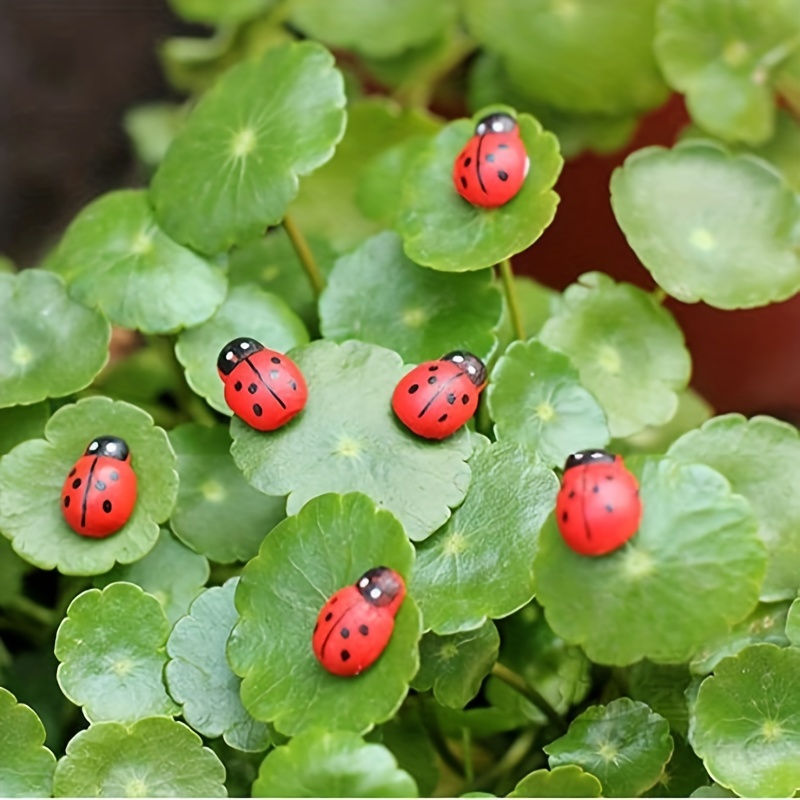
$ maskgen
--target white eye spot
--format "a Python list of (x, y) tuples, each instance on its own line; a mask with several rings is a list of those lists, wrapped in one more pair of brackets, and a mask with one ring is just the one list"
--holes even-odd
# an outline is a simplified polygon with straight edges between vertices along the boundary
[(112, 442), (107, 444), (107, 450), (111, 452), (115, 451), (117, 449), (117, 445), (116, 444)]
[(599, 459), (602, 458), (603, 454), (598, 452), (596, 452), (591, 454), (591, 458), (595, 459)]
[(471, 374), (475, 374), (477, 370), (476, 369), (473, 365), (468, 365), (467, 367), (467, 371)]
[(228, 352), (226, 355), (226, 360), (233, 360), (234, 356), (235, 355), (231, 352)]
[(370, 592), (370, 596), (374, 599), (376, 599), (380, 597), (382, 593), (380, 589), (378, 588), (373, 588)]
[(241, 344), (241, 348), (243, 349), (247, 349), (250, 347), (249, 343), (245, 342)]
[(496, 132), (501, 132), (503, 129), (503, 123), (499, 121), (497, 121), (492, 124), (492, 129)]
[(460, 363), (464, 361), (464, 357), (460, 355), (456, 355), (452, 357), (452, 361), (455, 363)]
[(478, 125), (477, 129), (477, 133), (480, 135), (484, 135), (486, 131), (486, 125), (482, 123)]
[(359, 583), (360, 587), (364, 588), (369, 584), (369, 580), (367, 578), (363, 578)]
[(93, 442), (90, 446), (89, 449), (93, 451), (97, 449), (98, 448), (98, 444), (97, 442)]

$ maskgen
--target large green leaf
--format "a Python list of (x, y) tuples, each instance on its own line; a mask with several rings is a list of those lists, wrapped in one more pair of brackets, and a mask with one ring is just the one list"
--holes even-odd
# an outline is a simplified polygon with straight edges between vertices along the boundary
[(345, 495), (324, 495), (311, 501), (296, 515), (282, 522), (265, 540), (258, 555), (244, 569), (236, 594), (236, 605), (241, 617), (228, 642), (228, 659), (235, 673), (243, 677), (241, 696), (246, 709), (257, 719), (272, 722), (279, 731), (291, 736), (318, 727), (363, 732), (394, 715), (408, 691), (408, 683), (419, 667), (417, 644), (421, 634), (421, 619), (411, 591), (401, 606), (390, 643), (378, 661), (357, 677), (341, 678), (326, 671), (314, 657), (310, 641), (320, 609), (334, 592), (356, 581), (368, 569), (384, 565), (400, 573), (408, 583), (414, 556), (413, 549), (396, 519), (365, 496), (356, 493)]
[(25, 270), (15, 275), (0, 273), (0, 407), (35, 403), (49, 397), (58, 397), (75, 392), (87, 386), (102, 368), (107, 360), (111, 326), (99, 312), (87, 309), (69, 298), (62, 279), (41, 270)]
[(321, 331), (326, 338), (341, 341), (351, 338), (363, 340), (395, 350), (408, 362), (420, 362), (437, 358), (452, 350), (466, 350), (486, 361), (496, 343), (494, 332), (502, 312), (502, 298), (489, 269), (463, 276), (444, 274), (417, 266), (404, 255), (401, 239), (395, 233), (385, 232), (370, 239), (352, 253), (338, 260), (320, 301)]
[(800, 207), (793, 192), (770, 165), (748, 156), (733, 156), (715, 143), (688, 141), (669, 150), (653, 147), (636, 151), (614, 174), (611, 181), (612, 205), (618, 222), (634, 251), (664, 291), (684, 302), (704, 302), (723, 309), (756, 307), (788, 298), (800, 290), (800, 256), (793, 227), (800, 223)]
[(426, 630), (446, 634), (479, 628), (486, 619), (506, 616), (530, 601), (534, 593), (533, 559), (537, 549), (539, 530), (554, 506), (558, 483), (552, 471), (518, 445), (497, 443), (478, 450), (469, 463), (473, 471), (472, 483), (466, 499), (444, 526), (418, 548), (413, 590), (422, 610)]
[(800, 650), (793, 648), (779, 648), (771, 644), (758, 644), (747, 648), (736, 656), (724, 660), (715, 668), (715, 674), (702, 683), (694, 706), (690, 734), (692, 746), (716, 782), (742, 796), (757, 797), (792, 797), (800, 788), (800, 696), (797, 691), (797, 677), (800, 672)]
[(16, 445), (29, 439), (41, 437), (49, 415), (49, 403), (43, 402), (37, 404), (22, 406), (14, 406), (0, 410), (0, 455), (10, 452)]
[(734, 494), (725, 478), (703, 464), (682, 465), (665, 457), (628, 462), (640, 482), (643, 516), (638, 533), (617, 551), (598, 559), (581, 556), (568, 548), (551, 520), (541, 533), (535, 567), (537, 596), (554, 631), (568, 642), (580, 644), (593, 662), (626, 665), (645, 657), (661, 662), (684, 662), (712, 637), (722, 634), (754, 608), (766, 565), (766, 551), (758, 536), (756, 523), (746, 499)]
[(56, 760), (51, 751), (44, 747), (45, 730), (40, 720), (30, 707), (19, 703), (11, 693), (0, 686), (0, 796), (5, 798), (22, 797), (50, 797)]
[(656, 783), (672, 753), (673, 742), (667, 721), (644, 704), (622, 697), (604, 706), (593, 706), (572, 721), (567, 734), (545, 746), (551, 768), (567, 764), (575, 764), (600, 779), (605, 797), (636, 797)]
[(173, 238), (202, 252), (216, 253), (250, 240), (281, 220), (298, 190), (298, 176), (305, 175), (328, 161), (344, 131), (345, 121), (343, 81), (330, 53), (317, 43), (303, 42), (283, 45), (268, 51), (259, 61), (238, 64), (221, 78), (193, 110), (183, 131), (177, 136), (154, 178), (151, 193), (160, 223)]
[(49, 267), (67, 280), (70, 295), (85, 305), (100, 308), (114, 324), (148, 333), (163, 333), (198, 324), (209, 318), (224, 300), (226, 280), (220, 267), (176, 243), (160, 229), (154, 218), (144, 191), (118, 191), (103, 196), (86, 207), (68, 228)]
[(617, 437), (632, 435), (649, 425), (660, 425), (670, 420), (677, 410), (678, 402), (677, 392), (685, 387), (690, 377), (691, 363), (681, 330), (670, 313), (651, 295), (628, 283), (617, 283), (602, 273), (587, 273), (565, 291), (562, 309), (546, 322), (539, 334), (542, 343), (567, 354), (578, 369), (581, 382), (598, 400), (606, 413), (611, 434)]
[(530, 773), (520, 780), (512, 792), (506, 796), (514, 798), (546, 798), (561, 797), (578, 798), (585, 797), (589, 798), (602, 796), (602, 786), (600, 782), (593, 774), (584, 771), (581, 767), (574, 764), (560, 765), (551, 770), (540, 769)]
[(472, 450), (470, 436), (465, 428), (441, 443), (421, 439), (404, 428), (390, 409), (392, 392), (405, 370), (399, 357), (390, 350), (352, 340), (340, 345), (325, 340), (293, 351), (292, 355), (305, 377), (310, 391), (304, 412), (281, 429), (264, 436), (234, 417), (231, 425), (233, 458), (252, 485), (269, 495), (288, 495), (287, 513), (295, 513), (310, 499), (326, 492), (362, 491), (397, 516), (411, 539), (422, 540), (448, 520), (450, 508), (459, 504), (467, 493), (471, 469), (465, 462)]
[(318, 730), (299, 735), (287, 745), (276, 748), (265, 757), (253, 788), (253, 797), (418, 797), (416, 783), (408, 773), (398, 768), (396, 760), (387, 748), (379, 744), (367, 744), (357, 735), (351, 732)]
[(215, 754), (203, 746), (200, 737), (184, 724), (162, 717), (150, 717), (128, 726), (113, 722), (98, 723), (77, 734), (67, 745), (66, 755), (60, 759), (55, 773), (54, 794), (58, 797), (225, 797), (225, 769)]
[(166, 666), (165, 677), (171, 696), (182, 705), (183, 716), (192, 727), (205, 736), (214, 738), (222, 735), (230, 746), (241, 750), (258, 752), (265, 749), (271, 743), (267, 725), (253, 719), (243, 706), (239, 694), (241, 681), (231, 670), (226, 659), (226, 644), (238, 617), (233, 598), (239, 578), (233, 578), (220, 587), (207, 588), (192, 604), (190, 613), (176, 624), (168, 640), (167, 649), (170, 659)]
[[(160, 522), (166, 521), (174, 505), (178, 483), (175, 455), (163, 430), (154, 426), (151, 416), (132, 405), (94, 396), (60, 408), (50, 419), (45, 428), (45, 438), (24, 442), (0, 460), (0, 531), (12, 541), (15, 551), (26, 560), (42, 569), (57, 569), (64, 574), (91, 575), (107, 572), (115, 562), (130, 563), (144, 556), (157, 542)], [(130, 448), (132, 465), (137, 477), (137, 502), (131, 517), (121, 531), (104, 539), (93, 539), (78, 535), (68, 526), (61, 512), (60, 495), (67, 474), (95, 437), (107, 434), (122, 437)]]
[(72, 702), (83, 707), (84, 713), (91, 722), (116, 721), (128, 724), (148, 716), (177, 714), (179, 709), (167, 694), (162, 675), (167, 659), (165, 648), (170, 625), (158, 600), (131, 583), (112, 583), (103, 590), (93, 589), (81, 593), (70, 605), (57, 633), (55, 645), (55, 655), (61, 663), (58, 669), (58, 681), (63, 692)]

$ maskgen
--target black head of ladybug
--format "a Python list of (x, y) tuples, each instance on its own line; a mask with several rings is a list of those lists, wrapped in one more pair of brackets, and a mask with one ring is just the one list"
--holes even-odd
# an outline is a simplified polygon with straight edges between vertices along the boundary
[(392, 603), (400, 593), (404, 591), (404, 587), (397, 573), (387, 567), (378, 567), (369, 570), (361, 576), (356, 585), (360, 593), (370, 604), (380, 607), (386, 606)]
[(129, 453), (129, 449), (127, 444), (123, 439), (112, 436), (101, 436), (96, 438), (90, 443), (85, 452), (85, 455), (110, 457), (123, 461), (127, 460)]
[(568, 470), (573, 467), (599, 463), (614, 463), (616, 459), (614, 455), (604, 450), (598, 449), (591, 449), (574, 453), (567, 458), (564, 470)]
[(481, 387), (486, 383), (486, 368), (482, 361), (474, 355), (465, 351), (453, 351), (443, 356), (441, 360), (446, 361), (450, 361), (457, 365), (470, 379), (476, 386)]
[(514, 130), (517, 126), (517, 122), (511, 115), (503, 113), (496, 113), (487, 116), (480, 120), (476, 127), (475, 132), (479, 137), (490, 133), (508, 133)]
[(221, 375), (226, 375), (230, 374), (236, 365), (241, 361), (254, 353), (264, 349), (263, 345), (259, 342), (249, 337), (241, 337), (231, 341), (222, 348), (219, 355), (217, 363), (217, 367)]

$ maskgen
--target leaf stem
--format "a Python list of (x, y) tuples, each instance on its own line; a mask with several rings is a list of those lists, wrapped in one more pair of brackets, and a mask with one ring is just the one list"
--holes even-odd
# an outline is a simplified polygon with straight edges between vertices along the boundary
[(420, 697), (420, 702), (419, 706), (421, 719), (426, 729), (434, 748), (441, 759), (458, 777), (465, 778), (465, 773), (464, 766), (451, 751), (444, 736), (439, 728), (438, 723), (430, 709), (429, 704), (424, 698)]
[(319, 297), (325, 286), (325, 280), (316, 262), (312, 252), (305, 238), (290, 216), (286, 215), (283, 220), (283, 226), (306, 273), (315, 295)]
[(511, 263), (509, 259), (503, 259), (499, 265), (499, 270), (515, 338), (520, 340), (525, 341), (526, 337), (525, 329), (516, 289)]
[(471, 791), (475, 779), (474, 770), (472, 744), (472, 731), (467, 727), (462, 727), (462, 743), (465, 777), (467, 785), (467, 791)]
[(547, 719), (550, 723), (560, 731), (565, 731), (567, 727), (563, 719), (544, 696), (526, 682), (522, 677), (497, 661), (492, 668), (491, 674), (516, 691), (535, 706)]
[(533, 728), (528, 728), (519, 735), (496, 764), (479, 777), (475, 786), (476, 790), (486, 790), (502, 777), (509, 774), (525, 759), (536, 740), (537, 730)]
[(16, 595), (7, 603), (8, 607), (48, 627), (54, 627), (58, 620), (54, 611), (39, 604), (23, 595)]

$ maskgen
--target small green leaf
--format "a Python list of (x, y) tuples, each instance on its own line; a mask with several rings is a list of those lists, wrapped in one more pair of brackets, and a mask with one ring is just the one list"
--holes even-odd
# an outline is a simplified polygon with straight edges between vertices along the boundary
[(645, 659), (632, 666), (628, 674), (628, 689), (631, 698), (646, 703), (649, 707), (669, 721), (671, 729), (684, 737), (688, 734), (689, 712), (686, 696), (686, 690), (692, 678), (685, 664), (656, 664)]
[(558, 482), (553, 472), (518, 445), (497, 443), (483, 448), (469, 461), (474, 474), (465, 502), (455, 510), (450, 520), (418, 549), (413, 585), (413, 590), (422, 610), (426, 629), (443, 635), (479, 628), (486, 619), (507, 616), (533, 598), (533, 560), (537, 547), (539, 530), (554, 506)]
[(649, 294), (628, 283), (616, 283), (603, 273), (587, 273), (565, 291), (563, 309), (544, 324), (539, 336), (541, 343), (565, 353), (578, 368), (581, 382), (598, 400), (606, 413), (611, 434), (616, 437), (632, 435), (649, 425), (660, 425), (670, 420), (677, 410), (678, 400), (676, 392), (684, 388), (690, 377), (691, 363), (681, 330), (670, 313)]
[(672, 753), (673, 742), (667, 721), (643, 704), (624, 697), (603, 706), (592, 706), (574, 720), (566, 734), (543, 748), (548, 755), (551, 768), (567, 764), (576, 764), (599, 779), (606, 797), (636, 797), (656, 783)]
[(41, 437), (51, 409), (46, 401), (32, 405), (10, 407), (0, 410), (0, 455), (6, 454), (19, 444), (29, 439)]
[(759, 416), (749, 420), (738, 414), (729, 414), (711, 419), (698, 430), (688, 432), (670, 447), (669, 456), (683, 463), (704, 463), (721, 473), (729, 480), (734, 491), (748, 499), (759, 522), (759, 533), (769, 552), (768, 568), (760, 594), (761, 599), (769, 601), (794, 598), (800, 590), (800, 497), (795, 490), (794, 473), (800, 466), (800, 439), (796, 427), (765, 416)]
[(712, 782), (711, 786), (702, 786), (691, 793), (690, 797), (695, 798), (735, 798), (739, 796), (729, 790), (722, 787), (717, 784)]
[(103, 590), (93, 589), (81, 593), (70, 605), (56, 635), (55, 654), (60, 663), (57, 675), (62, 692), (74, 703), (83, 707), (85, 716), (92, 722), (117, 721), (128, 723), (153, 715), (175, 715), (179, 709), (168, 696), (162, 678), (162, 672), (167, 659), (165, 648), (170, 626), (158, 600), (131, 583), (113, 583)]
[[(160, 223), (175, 240), (211, 255), (252, 240), (268, 226), (279, 223), (298, 190), (298, 176), (305, 175), (328, 161), (344, 132), (345, 121), (343, 81), (329, 52), (313, 41), (282, 45), (268, 51), (259, 61), (244, 61), (227, 72), (199, 102), (170, 148), (153, 180), (151, 194)], [(264, 90), (280, 85), (280, 92)]]
[(405, 371), (400, 358), (394, 352), (354, 340), (340, 345), (321, 340), (291, 353), (306, 378), (309, 390), (308, 403), (301, 414), (281, 429), (266, 436), (234, 418), (231, 425), (233, 458), (251, 485), (270, 495), (288, 495), (287, 514), (296, 513), (308, 500), (326, 492), (362, 491), (399, 518), (410, 539), (422, 540), (447, 521), (451, 507), (458, 505), (466, 495), (471, 469), (465, 462), (471, 453), (471, 440), (465, 428), (440, 443), (424, 440), (407, 431), (394, 416), (391, 406), (392, 391)]
[(137, 106), (127, 111), (123, 119), (123, 125), (139, 161), (147, 168), (154, 169), (162, 160), (172, 141), (184, 125), (188, 107), (169, 102), (158, 101)]
[(796, 599), (790, 608), (786, 619), (785, 632), (790, 643), (794, 646), (800, 648), (800, 599)]
[(224, 399), (224, 386), (218, 374), (216, 365), (220, 350), (233, 339), (245, 335), (263, 343), (266, 347), (283, 352), (308, 341), (308, 334), (303, 324), (280, 297), (262, 291), (253, 285), (246, 284), (231, 289), (224, 303), (208, 321), (198, 327), (183, 331), (178, 338), (175, 350), (178, 359), (185, 368), (187, 381), (195, 392), (202, 396), (217, 410), (228, 415), (232, 414)]
[(800, 650), (789, 648), (782, 649), (770, 644), (756, 644), (719, 663), (713, 675), (702, 682), (693, 711), (690, 739), (695, 752), (702, 758), (709, 773), (716, 782), (742, 796), (759, 797), (792, 797), (800, 788), (800, 696), (797, 692), (797, 677), (800, 672)]
[(102, 314), (86, 308), (69, 298), (61, 278), (40, 270), (25, 270), (17, 274), (0, 274), (0, 407), (36, 403), (48, 397), (58, 397), (73, 393), (87, 386), (100, 371), (107, 360), (111, 329)]
[(401, 208), (397, 224), (398, 231), (403, 237), (406, 254), (415, 263), (443, 271), (460, 272), (489, 267), (524, 250), (538, 238), (553, 220), (559, 196), (552, 190), (563, 165), (556, 137), (544, 130), (535, 119), (523, 113), (518, 118), (521, 137), (530, 160), (530, 170), (519, 193), (505, 205), (492, 209), (480, 208), (469, 203), (456, 192), (452, 176), (454, 160), (473, 134), (476, 122), (488, 111), (483, 109), (470, 120), (462, 119), (449, 124), (423, 148), (409, 166), (403, 186)]
[[(173, 531), (187, 546), (217, 562), (247, 561), (256, 554), (263, 539), (285, 516), (286, 498), (267, 496), (250, 486), (236, 467), (230, 454), (231, 439), (227, 430), (220, 426), (208, 429), (196, 424), (187, 424), (170, 431), (170, 439), (178, 457), (178, 471), (181, 478), (177, 501), (169, 523)], [(235, 524), (231, 524), (231, 509), (235, 509)]]
[(519, 781), (508, 797), (533, 798), (552, 798), (556, 797), (575, 798), (592, 798), (602, 796), (602, 786), (600, 782), (593, 774), (586, 772), (579, 766), (571, 764), (556, 767), (552, 770), (540, 769), (530, 773)]
[(241, 680), (233, 674), (226, 659), (226, 643), (238, 617), (234, 602), (234, 594), (239, 578), (233, 578), (220, 587), (208, 588), (192, 603), (190, 613), (176, 624), (168, 640), (167, 649), (170, 659), (166, 666), (165, 675), (170, 695), (182, 705), (183, 716), (192, 727), (205, 736), (214, 738), (221, 735), (230, 746), (241, 750), (257, 752), (265, 749), (270, 743), (269, 729), (266, 725), (253, 719), (243, 706), (239, 696)]
[(748, 156), (733, 156), (715, 143), (690, 141), (668, 150), (652, 147), (637, 151), (614, 174), (611, 182), (612, 204), (617, 221), (634, 251), (659, 285), (669, 294), (686, 303), (702, 301), (722, 309), (755, 307), (786, 299), (800, 290), (800, 259), (792, 233), (800, 215), (795, 196), (777, 172), (765, 163)]
[(130, 726), (109, 722), (95, 724), (77, 734), (67, 745), (66, 754), (57, 765), (54, 783), (55, 797), (225, 797), (225, 769), (215, 754), (203, 746), (200, 737), (184, 724), (161, 716), (141, 720)]
[(408, 362), (416, 363), (437, 358), (450, 351), (464, 349), (486, 361), (496, 342), (493, 331), (501, 316), (502, 298), (489, 269), (467, 276), (447, 275), (417, 266), (405, 256), (400, 238), (395, 233), (385, 232), (370, 239), (352, 253), (338, 260), (320, 301), (321, 330), (326, 338), (341, 341), (352, 338), (370, 342), (395, 350)]
[(566, 356), (550, 349), (535, 340), (512, 343), (497, 363), (487, 392), (490, 414), (495, 423), (494, 430), (498, 441), (512, 441), (530, 447), (548, 465), (561, 467), (568, 455), (579, 450), (606, 445), (610, 439), (604, 412), (594, 397), (579, 381), (578, 372)]
[(238, 23), (257, 16), (275, 5), (276, 0), (226, 0), (222, 3), (217, 0), (168, 0), (174, 12), (190, 22), (197, 22), (212, 25)]
[(157, 226), (144, 191), (118, 191), (103, 196), (86, 207), (71, 224), (60, 243), (50, 268), (62, 275), (67, 282), (71, 296), (82, 303), (102, 310), (114, 324), (148, 333), (167, 333), (186, 326), (196, 325), (209, 318), (224, 300), (226, 285), (224, 274), (219, 267), (173, 241)]
[[(127, 564), (139, 559), (152, 549), (158, 537), (160, 523), (166, 521), (174, 505), (178, 483), (175, 455), (163, 430), (154, 426), (151, 416), (132, 405), (94, 396), (60, 408), (50, 419), (45, 428), (45, 439), (34, 439), (19, 445), (0, 461), (0, 530), (12, 541), (15, 551), (27, 561), (43, 569), (57, 569), (64, 574), (94, 575), (106, 572), (117, 562)], [(137, 501), (132, 516), (120, 532), (106, 538), (94, 539), (77, 535), (67, 524), (62, 514), (60, 497), (63, 484), (70, 470), (94, 438), (104, 434), (122, 437), (130, 448), (132, 465), (137, 475)]]
[(355, 678), (341, 678), (326, 671), (315, 658), (310, 642), (320, 609), (335, 591), (355, 582), (368, 569), (381, 565), (394, 569), (408, 581), (415, 554), (397, 520), (362, 494), (344, 495), (325, 495), (309, 502), (298, 514), (285, 520), (265, 540), (258, 555), (244, 569), (236, 594), (236, 605), (241, 617), (228, 642), (228, 659), (235, 673), (244, 678), (241, 693), (243, 704), (256, 719), (272, 722), (280, 732), (293, 736), (318, 726), (361, 733), (394, 715), (408, 691), (408, 683), (419, 667), (417, 644), (421, 634), (421, 619), (411, 591), (400, 607), (391, 641), (376, 663)]
[(395, 757), (381, 744), (367, 744), (358, 735), (348, 732), (319, 730), (299, 735), (287, 745), (276, 748), (265, 757), (253, 788), (253, 797), (418, 797), (417, 787), (412, 777), (406, 772), (398, 768)]
[(94, 579), (95, 587), (102, 588), (113, 582), (121, 581), (136, 584), (159, 601), (171, 627), (181, 617), (186, 614), (193, 599), (199, 594), (209, 577), (209, 565), (206, 558), (193, 552), (182, 544), (166, 529), (162, 529), (156, 545), (146, 556), (132, 564), (115, 566), (111, 571)]
[(552, 520), (541, 532), (535, 564), (537, 599), (544, 605), (547, 620), (555, 632), (569, 642), (580, 644), (595, 663), (627, 665), (646, 657), (659, 662), (681, 662), (747, 615), (755, 606), (767, 558), (748, 502), (733, 493), (726, 479), (705, 465), (681, 465), (665, 457), (627, 463), (639, 480), (644, 515), (638, 532), (625, 546), (604, 557), (593, 558), (579, 555), (567, 547)]
[(0, 796), (5, 798), (22, 797), (51, 797), (56, 758), (44, 745), (46, 731), (38, 717), (29, 706), (17, 703), (15, 696), (0, 686)]
[(413, 682), (414, 687), (418, 692), (433, 689), (437, 702), (453, 708), (462, 708), (477, 695), (484, 678), (489, 672), (497, 659), (500, 639), (494, 624), (488, 620), (479, 628), (474, 630), (447, 636), (439, 636), (434, 633), (426, 633), (420, 644), (420, 669)]

